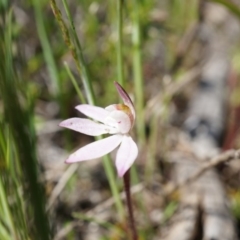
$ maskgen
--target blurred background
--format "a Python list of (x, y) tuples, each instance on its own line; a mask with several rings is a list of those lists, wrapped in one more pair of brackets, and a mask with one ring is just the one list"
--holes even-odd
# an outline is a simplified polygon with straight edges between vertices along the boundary
[[(132, 134), (138, 145), (140, 153), (132, 170), (132, 195), (139, 239), (214, 239), (223, 240), (240, 239), (240, 167), (239, 156), (232, 150), (240, 147), (240, 50), (240, 2), (236, 0), (137, 0), (133, 1), (47, 0), (0, 0), (0, 236), (0, 240), (51, 239), (86, 240), (109, 239), (129, 239), (122, 180), (117, 177), (114, 166), (114, 153), (107, 158), (67, 165), (63, 162), (71, 152), (93, 141), (93, 137), (62, 129), (57, 125), (64, 119), (83, 116), (73, 108), (79, 104), (86, 103), (104, 107), (119, 101), (113, 82), (117, 81), (123, 85), (135, 104), (137, 119)], [(223, 155), (226, 150), (229, 155)]]

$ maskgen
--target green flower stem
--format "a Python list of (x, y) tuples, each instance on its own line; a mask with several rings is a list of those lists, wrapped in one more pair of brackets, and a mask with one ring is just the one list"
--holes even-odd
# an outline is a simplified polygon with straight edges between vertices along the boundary
[(123, 17), (123, 0), (117, 0), (117, 29), (118, 33), (117, 50), (117, 69), (118, 69), (117, 73), (118, 77), (118, 81), (123, 88), (124, 86), (124, 78), (123, 63), (123, 59), (122, 42), (122, 33), (123, 31), (122, 27)]
[(133, 69), (134, 79), (136, 102), (135, 107), (136, 105), (137, 119), (136, 124), (138, 137), (140, 146), (144, 145), (145, 139), (144, 108), (143, 84), (142, 68), (141, 49), (141, 36), (140, 27), (139, 6), (139, 1), (135, 0), (133, 16), (133, 31), (132, 35), (133, 51)]
[[(85, 91), (87, 95), (87, 103), (94, 105), (95, 102), (92, 87), (91, 81), (90, 81), (87, 69), (83, 56), (80, 43), (77, 36), (71, 15), (67, 4), (65, 0), (63, 0), (64, 7), (68, 17), (71, 24), (71, 32), (73, 36), (74, 41), (71, 39), (69, 31), (65, 23), (62, 18), (62, 15), (56, 4), (55, 0), (51, 0), (51, 6), (54, 14), (62, 32), (64, 40), (66, 44), (71, 51), (78, 70), (79, 74), (82, 78)], [(114, 177), (114, 170), (112, 165), (109, 156), (105, 156), (103, 159), (104, 168), (110, 185), (111, 192), (115, 200), (116, 207), (121, 219), (123, 218), (124, 212), (116, 180)], [(100, 137), (96, 139), (101, 139)]]

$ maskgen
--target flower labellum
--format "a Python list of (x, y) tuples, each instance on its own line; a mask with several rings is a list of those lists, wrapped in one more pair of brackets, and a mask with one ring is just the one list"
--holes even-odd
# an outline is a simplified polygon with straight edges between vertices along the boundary
[(114, 104), (104, 108), (94, 106), (86, 104), (78, 105), (76, 109), (93, 120), (82, 118), (74, 118), (68, 119), (60, 123), (60, 126), (71, 129), (84, 134), (92, 136), (98, 136), (104, 134), (111, 134), (111, 136), (91, 143), (81, 148), (69, 156), (65, 163), (72, 163), (95, 159), (103, 156), (109, 153), (115, 149), (120, 145), (120, 146), (117, 152), (115, 163), (119, 177), (122, 177), (131, 166), (137, 157), (138, 153), (138, 149), (136, 144), (131, 137), (129, 133), (133, 126), (135, 119), (135, 112), (133, 104), (130, 98), (124, 89), (116, 82), (114, 82), (116, 88), (123, 101), (123, 104)]

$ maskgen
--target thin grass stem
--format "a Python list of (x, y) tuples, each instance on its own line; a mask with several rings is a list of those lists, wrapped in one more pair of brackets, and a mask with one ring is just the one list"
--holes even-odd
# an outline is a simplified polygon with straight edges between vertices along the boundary
[(67, 63), (68, 62), (64, 62), (64, 65), (68, 74), (69, 77), (72, 82), (73, 85), (79, 98), (81, 102), (82, 103), (86, 103), (85, 99), (79, 87), (78, 86), (77, 81), (71, 71)]
[(123, 88), (125, 85), (124, 77), (123, 64), (123, 42), (122, 44), (123, 40), (123, 0), (117, 0), (117, 30), (118, 34), (117, 49), (117, 66), (118, 72), (117, 70), (118, 81)]
[(64, 7), (66, 13), (71, 27), (71, 32), (73, 36), (73, 39), (75, 43), (76, 49), (76, 51), (80, 65), (81, 69), (81, 74), (84, 87), (84, 88), (86, 92), (88, 103), (94, 105), (95, 103), (94, 95), (91, 81), (89, 77), (88, 69), (87, 69), (84, 58), (81, 45), (77, 35), (73, 20), (67, 3), (66, 0), (62, 0)]
[(133, 51), (133, 67), (134, 81), (136, 101), (135, 107), (136, 105), (137, 118), (136, 125), (137, 129), (137, 133), (140, 146), (142, 146), (145, 142), (145, 136), (144, 105), (143, 84), (142, 67), (142, 63), (141, 42), (141, 36), (140, 15), (139, 10), (140, 12), (140, 5), (139, 1), (135, 0), (133, 16), (133, 31), (132, 35)]

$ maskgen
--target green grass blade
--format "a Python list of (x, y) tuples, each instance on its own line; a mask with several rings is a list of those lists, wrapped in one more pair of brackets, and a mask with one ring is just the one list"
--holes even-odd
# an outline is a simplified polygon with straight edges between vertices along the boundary
[(137, 119), (136, 118), (136, 123), (138, 139), (140, 146), (142, 146), (145, 142), (145, 131), (144, 110), (144, 103), (143, 86), (142, 65), (141, 39), (141, 35), (140, 14), (140, 5), (139, 1), (135, 0), (134, 4), (133, 21), (132, 44), (133, 42), (133, 69), (134, 79), (135, 93), (136, 99), (135, 103)]
[[(48, 219), (45, 211), (44, 202), (45, 204), (44, 193), (42, 187), (39, 183), (39, 180), (37, 171), (36, 150), (35, 146), (36, 140), (35, 133), (31, 129), (31, 114), (29, 109), (23, 107), (25, 101), (23, 99), (25, 94), (20, 92), (19, 87), (18, 89), (19, 84), (24, 84), (22, 79), (18, 79), (14, 66), (12, 55), (12, 17), (10, 12), (6, 18), (4, 41), (1, 46), (0, 50), (1, 60), (1, 69), (0, 74), (1, 78), (0, 85), (0, 89), (4, 111), (5, 120), (8, 125), (16, 147), (18, 156), (20, 160), (22, 168), (24, 172), (25, 181), (27, 182), (28, 189), (25, 189), (25, 198), (29, 199), (33, 212), (33, 232), (35, 232), (35, 239), (42, 239), (46, 240), (50, 239), (50, 229), (48, 223)], [(20, 94), (22, 95), (21, 105), (18, 98)]]
[(124, 88), (125, 84), (124, 79), (123, 62), (123, 48), (122, 44), (123, 40), (123, 0), (117, 0), (117, 29), (118, 33), (117, 50), (117, 67), (118, 71), (117, 72), (118, 77), (118, 81)]
[(1, 173), (0, 182), (0, 198), (1, 202), (2, 216), (0, 217), (4, 216), (4, 219), (2, 219), (2, 223), (4, 220), (5, 225), (8, 226), (9, 230), (10, 230), (10, 234), (12, 237), (16, 237), (15, 229), (14, 226), (11, 215), (10, 210), (8, 206), (8, 203), (6, 194), (3, 185), (3, 181), (2, 183), (3, 177)]
[(50, 76), (52, 85), (51, 87), (51, 91), (55, 96), (59, 96), (61, 91), (61, 84), (56, 64), (54, 58), (51, 46), (50, 45), (45, 27), (43, 19), (43, 15), (42, 2), (38, 0), (33, 0), (33, 5), (35, 13), (37, 27), (38, 35), (39, 36), (43, 51), (44, 56), (47, 66)]
[(3, 240), (12, 240), (12, 238), (9, 234), (5, 227), (0, 223), (0, 239)]

